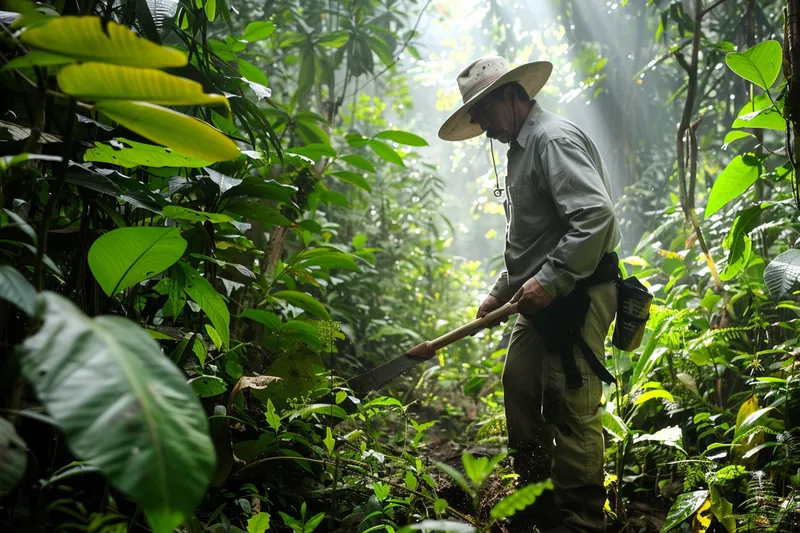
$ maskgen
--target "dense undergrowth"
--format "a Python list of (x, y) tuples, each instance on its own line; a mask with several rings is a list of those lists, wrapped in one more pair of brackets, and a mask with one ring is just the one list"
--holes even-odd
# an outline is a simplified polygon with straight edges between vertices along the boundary
[[(485, 266), (448, 253), (457, 231), (445, 215), (446, 173), (423, 154), (427, 140), (393, 125), (426, 121), (426, 109), (414, 109), (409, 77), (397, 70), (402, 53), (421, 60), (417, 23), (430, 2), (350, 0), (228, 4), (227, 0), (33, 3), (8, 1), (2, 19), (4, 116), (0, 118), (0, 325), (3, 408), (0, 420), (0, 526), (3, 531), (186, 532), (495, 530), (552, 484), (518, 487), (506, 456), (501, 375), (508, 332), (499, 327), (453, 345), (383, 390), (358, 399), (347, 386), (347, 379), (469, 320), (487, 283)], [(619, 6), (641, 28), (643, 49), (665, 51), (634, 66), (670, 82), (643, 86), (613, 61), (615, 50), (579, 34), (586, 24), (575, 2), (557, 2), (574, 43), (581, 98), (611, 108), (603, 82), (620, 76), (666, 116), (641, 136), (622, 128), (618, 158), (631, 163), (618, 207), (634, 247), (624, 250), (622, 267), (648, 284), (656, 299), (644, 341), (635, 354), (610, 351), (607, 364), (619, 381), (604, 393), (609, 527), (615, 531), (796, 531), (800, 525), (800, 458), (796, 284), (800, 278), (792, 106), (791, 68), (797, 61), (784, 41), (782, 9), (798, 2), (727, 3), (694, 1)], [(517, 38), (496, 2), (488, 2), (498, 51)], [(743, 43), (730, 23), (742, 18), (748, 29)]]

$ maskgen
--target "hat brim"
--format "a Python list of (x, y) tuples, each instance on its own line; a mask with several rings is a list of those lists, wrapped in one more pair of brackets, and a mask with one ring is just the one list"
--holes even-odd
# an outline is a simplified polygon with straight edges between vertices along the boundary
[(444, 123), (440, 128), (438, 134), (439, 138), (449, 141), (459, 141), (469, 139), (481, 135), (483, 131), (478, 124), (470, 123), (469, 111), (485, 96), (495, 89), (508, 83), (517, 82), (524, 88), (531, 99), (535, 97), (548, 80), (551, 74), (553, 67), (552, 63), (545, 61), (539, 61), (522, 65), (507, 72), (456, 110)]

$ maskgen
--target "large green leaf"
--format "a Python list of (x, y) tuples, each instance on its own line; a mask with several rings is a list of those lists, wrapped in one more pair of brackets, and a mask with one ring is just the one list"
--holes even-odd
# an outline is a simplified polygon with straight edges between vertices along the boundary
[(189, 380), (189, 383), (194, 391), (199, 397), (204, 398), (216, 396), (222, 394), (227, 391), (227, 386), (224, 380), (218, 377), (203, 375)]
[(780, 42), (769, 40), (758, 44), (742, 52), (733, 52), (726, 55), (726, 63), (736, 74), (766, 90), (772, 86), (780, 72), (782, 60), (782, 48)]
[(260, 323), (264, 325), (270, 332), (278, 332), (281, 328), (281, 320), (276, 314), (265, 310), (248, 308), (243, 312), (242, 316)]
[(240, 150), (232, 140), (214, 128), (200, 120), (169, 109), (145, 102), (118, 100), (97, 102), (96, 107), (107, 116), (127, 128), (155, 142), (168, 147), (184, 155), (212, 162), (229, 160), (240, 156)]
[(297, 188), (293, 186), (279, 183), (273, 180), (265, 180), (259, 177), (247, 177), (240, 184), (233, 187), (223, 194), (222, 198), (243, 197), (250, 197), (261, 200), (276, 200), (284, 202), (290, 202), (292, 198), (297, 192)]
[(716, 485), (711, 484), (710, 489), (711, 511), (720, 523), (722, 523), (729, 533), (736, 533), (736, 521), (732, 503), (725, 499)]
[(784, 131), (786, 126), (786, 122), (783, 116), (782, 101), (778, 101), (776, 106), (765, 92), (756, 96), (749, 102), (742, 107), (732, 125), (733, 128), (769, 129), (780, 131)]
[(278, 209), (254, 200), (250, 201), (242, 199), (235, 199), (227, 206), (226, 211), (244, 217), (247, 219), (260, 221), (266, 224), (285, 226), (291, 226), (292, 222), (282, 214)]
[(749, 165), (740, 154), (732, 160), (719, 176), (714, 183), (710, 193), (704, 216), (707, 218), (717, 212), (726, 204), (742, 194), (757, 180), (760, 174), (760, 168), (756, 165)]
[(371, 192), (371, 187), (366, 179), (361, 175), (357, 173), (350, 171), (341, 171), (337, 172), (330, 173), (342, 181), (349, 183), (355, 186), (368, 192)]
[(21, 350), (22, 371), (49, 413), (59, 424), (73, 453), (79, 458), (99, 468), (112, 484), (132, 497), (143, 509), (155, 533), (168, 533), (188, 518), (202, 498), (209, 484), (215, 461), (215, 452), (210, 438), (206, 414), (181, 371), (163, 355), (157, 343), (140, 327), (131, 321), (117, 316), (102, 316), (91, 319), (65, 298), (47, 291), (39, 296), (43, 323), (36, 335), (26, 339)]
[(383, 142), (375, 140), (370, 140), (368, 143), (369, 147), (382, 159), (390, 163), (395, 164), (400, 166), (404, 166), (401, 156), (393, 149)]
[(211, 212), (199, 211), (177, 206), (168, 206), (163, 209), (164, 216), (169, 218), (193, 222), (230, 223), (233, 219), (229, 216), (224, 214)]
[(140, 37), (127, 28), (110, 20), (104, 25), (99, 17), (62, 16), (28, 29), (21, 34), (20, 39), (25, 43), (33, 47), (85, 61), (97, 61), (137, 67), (159, 68), (180, 67), (187, 64), (187, 57), (179, 51), (161, 46)]
[(303, 251), (296, 256), (294, 260), (296, 266), (305, 268), (313, 266), (319, 266), (326, 269), (335, 268), (342, 268), (360, 272), (360, 268), (351, 255), (332, 248), (326, 248), (322, 247)]
[(775, 301), (790, 298), (797, 287), (800, 280), (800, 250), (794, 249), (790, 249), (780, 254), (767, 265), (764, 272), (764, 278), (765, 284), (770, 294)]
[(727, 133), (723, 141), (722, 149), (726, 150), (730, 144), (738, 140), (750, 137), (754, 137), (754, 135), (748, 132), (739, 130), (735, 130)]
[(0, 265), (0, 299), (10, 302), (18, 307), (28, 315), (33, 316), (35, 312), (35, 306), (36, 292), (34, 288), (21, 273), (9, 265)]
[(338, 30), (321, 36), (316, 42), (317, 45), (327, 48), (339, 48), (347, 44), (350, 40), (351, 32), (346, 30)]
[(679, 526), (685, 520), (694, 514), (705, 502), (708, 497), (709, 490), (700, 490), (679, 495), (669, 511), (661, 531), (665, 533)]
[(111, 140), (109, 144), (97, 143), (94, 148), (87, 150), (84, 155), (84, 162), (103, 162), (130, 168), (138, 166), (161, 167), (182, 167), (197, 168), (206, 166), (212, 163), (208, 159), (189, 157), (175, 152), (168, 148), (132, 141), (122, 138)]
[(733, 223), (730, 231), (722, 243), (729, 251), (728, 259), (726, 268), (720, 274), (720, 278), (725, 281), (731, 279), (747, 265), (751, 254), (752, 244), (748, 234), (758, 225), (760, 219), (760, 215), (764, 209), (760, 204), (746, 209), (737, 216)]
[(107, 99), (148, 101), (155, 104), (170, 105), (228, 105), (227, 99), (222, 95), (204, 93), (202, 85), (192, 80), (172, 75), (156, 69), (140, 68), (92, 62), (66, 66), (57, 75), (58, 82), (63, 92), (81, 99), (94, 101)]
[(0, 498), (10, 493), (13, 488), (17, 485), (24, 475), (27, 465), (27, 448), (25, 443), (22, 439), (16, 432), (13, 425), (6, 419), (0, 417)]
[(299, 155), (307, 157), (315, 161), (318, 161), (324, 157), (336, 157), (337, 153), (331, 146), (319, 143), (314, 143), (309, 145), (293, 148), (288, 148), (285, 153)]
[(428, 146), (428, 142), (420, 136), (408, 132), (397, 130), (387, 130), (379, 133), (374, 137), (377, 139), (384, 139), (410, 146)]
[(666, 399), (667, 401), (674, 402), (674, 397), (670, 392), (663, 389), (656, 389), (647, 391), (638, 396), (633, 403), (636, 406), (643, 404), (652, 399), (658, 399), (656, 398)]
[(277, 27), (272, 23), (268, 21), (256, 21), (248, 24), (243, 33), (240, 40), (248, 42), (256, 42), (267, 39), (273, 34)]
[(270, 528), (270, 514), (263, 512), (259, 512), (248, 519), (247, 528), (247, 533), (263, 533)]
[(375, 172), (375, 168), (371, 161), (362, 156), (356, 154), (352, 154), (339, 157), (339, 160), (354, 166), (363, 170), (371, 172)]
[(88, 262), (91, 270), (104, 292), (110, 296), (162, 272), (178, 261), (185, 251), (187, 244), (177, 228), (155, 227), (129, 227), (114, 230), (103, 235), (94, 242), (88, 253)]
[(178, 265), (185, 279), (184, 291), (192, 300), (198, 304), (211, 321), (214, 328), (220, 336), (224, 346), (228, 348), (230, 341), (230, 314), (224, 299), (214, 288), (208, 280), (202, 277), (194, 268), (180, 261)]
[(321, 303), (310, 295), (297, 291), (284, 290), (272, 294), (273, 297), (283, 300), (297, 307), (327, 320), (331, 318), (329, 313)]

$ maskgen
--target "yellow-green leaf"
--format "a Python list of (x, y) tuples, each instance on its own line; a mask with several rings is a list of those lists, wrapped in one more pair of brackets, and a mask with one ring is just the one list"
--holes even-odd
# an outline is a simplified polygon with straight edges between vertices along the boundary
[(211, 126), (199, 120), (166, 108), (145, 102), (120, 100), (110, 101), (97, 102), (96, 107), (107, 116), (132, 131), (187, 156), (214, 162), (229, 160), (240, 156), (240, 150), (232, 140)]
[(203, 159), (187, 157), (161, 146), (140, 143), (123, 138), (117, 138), (105, 143), (97, 143), (94, 148), (87, 150), (84, 155), (84, 161), (105, 162), (129, 168), (139, 166), (162, 167), (187, 167), (191, 168), (204, 167), (209, 165), (213, 162)]
[(284, 290), (272, 294), (273, 297), (277, 298), (326, 320), (331, 320), (330, 314), (320, 302), (310, 295), (298, 291)]
[(780, 73), (782, 56), (782, 48), (780, 43), (774, 40), (769, 40), (760, 43), (742, 52), (733, 52), (726, 55), (726, 63), (736, 74), (766, 90), (772, 86)]
[(54, 66), (72, 63), (76, 60), (65, 55), (41, 51), (32, 51), (32, 52), (16, 58), (5, 64), (0, 70), (6, 70), (12, 68), (18, 69), (35, 66)]
[(736, 533), (736, 522), (732, 504), (721, 495), (716, 485), (712, 484), (710, 486), (710, 493), (711, 511), (720, 523), (727, 529), (729, 533)]
[(332, 436), (331, 428), (327, 426), (326, 436), (323, 441), (325, 445), (329, 455), (332, 455), (335, 444), (335, 440)]
[(94, 62), (66, 66), (59, 72), (57, 79), (63, 92), (77, 98), (95, 101), (108, 99), (145, 101), (156, 104), (169, 105), (228, 105), (227, 99), (223, 95), (203, 93), (202, 85), (192, 80), (172, 75), (155, 69), (131, 67)]
[(767, 92), (757, 95), (740, 109), (731, 127), (733, 128), (770, 129), (783, 132), (786, 126), (786, 122), (783, 116), (783, 110), (780, 99), (775, 106)]
[(123, 65), (154, 68), (179, 67), (187, 64), (187, 57), (179, 51), (161, 46), (139, 37), (127, 28), (114, 22), (108, 22), (104, 27), (99, 17), (64, 16), (53, 19), (45, 23), (28, 29), (21, 34), (20, 39), (26, 44), (36, 48), (88, 61), (98, 61)]
[(634, 401), (634, 405), (640, 405), (652, 399), (657, 398), (662, 398), (671, 402), (675, 401), (673, 395), (667, 391), (662, 389), (654, 389), (646, 392), (642, 394)]
[(216, 0), (205, 0), (204, 5), (204, 9), (206, 16), (210, 23), (214, 21), (216, 17)]
[(230, 216), (220, 213), (200, 211), (195, 210), (178, 206), (166, 206), (163, 210), (163, 215), (168, 218), (184, 220), (194, 223), (198, 222), (202, 223), (206, 222), (217, 223), (227, 223), (233, 221)]
[(705, 212), (704, 217), (707, 218), (717, 212), (729, 202), (740, 196), (751, 187), (759, 177), (759, 167), (748, 164), (749, 160), (744, 159), (740, 154), (732, 160), (715, 181), (710, 192)]

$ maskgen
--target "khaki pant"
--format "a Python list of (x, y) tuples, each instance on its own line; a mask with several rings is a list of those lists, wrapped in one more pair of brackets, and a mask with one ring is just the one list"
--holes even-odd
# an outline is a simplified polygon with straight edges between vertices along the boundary
[[(520, 315), (512, 333), (502, 378), (505, 398), (505, 408), (510, 448), (514, 449), (514, 469), (519, 476), (520, 486), (552, 477), (556, 490), (546, 492), (537, 502), (512, 520), (512, 531), (529, 531), (534, 524), (542, 531), (556, 527), (575, 532), (605, 532), (604, 445), (600, 408), (602, 390), (601, 381), (591, 369), (578, 348), (573, 351), (583, 380), (583, 387), (567, 390), (561, 356), (548, 352), (544, 342), (530, 321)], [(583, 337), (599, 359), (604, 360), (604, 342), (616, 310), (616, 288), (613, 281), (592, 287), (588, 291), (592, 301), (583, 330)]]

